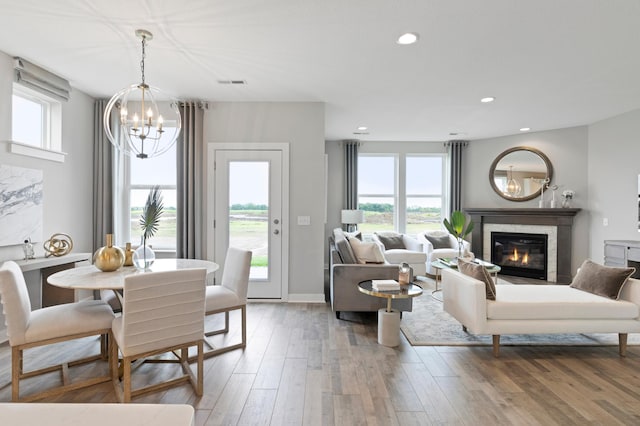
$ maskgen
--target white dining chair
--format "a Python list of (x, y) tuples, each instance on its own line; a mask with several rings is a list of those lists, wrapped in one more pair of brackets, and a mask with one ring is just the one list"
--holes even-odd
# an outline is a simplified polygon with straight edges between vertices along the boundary
[(248, 284), (251, 265), (252, 251), (229, 247), (227, 251), (222, 274), (221, 285), (206, 286), (206, 316), (224, 313), (224, 328), (205, 332), (205, 337), (229, 333), (229, 312), (236, 310), (241, 310), (241, 342), (224, 346), (218, 347), (207, 340), (205, 341), (211, 349), (205, 352), (204, 357), (208, 358), (229, 351), (246, 347), (246, 311)]
[[(86, 300), (79, 302), (51, 306), (31, 311), (31, 304), (23, 274), (19, 266), (14, 261), (5, 261), (0, 269), (0, 297), (2, 301), (11, 351), (12, 379), (12, 401), (32, 401), (60, 394), (111, 380), (111, 375), (100, 376), (78, 381), (71, 381), (68, 367), (107, 358), (108, 353), (106, 345), (114, 315), (108, 304), (98, 300)], [(100, 354), (26, 372), (23, 367), (25, 350), (41, 346), (87, 337), (89, 336), (101, 336)], [(61, 386), (21, 397), (20, 392), (20, 380), (48, 373), (60, 369), (63, 384)]]
[[(113, 340), (110, 358), (113, 383), (119, 402), (130, 402), (133, 396), (160, 390), (189, 381), (199, 397), (203, 393), (203, 341), (204, 327), (206, 268), (159, 272), (151, 272), (125, 277), (122, 315), (113, 320), (112, 328)], [(178, 359), (166, 359), (161, 362), (175, 362), (181, 365), (184, 375), (167, 381), (132, 389), (132, 362), (138, 360), (149, 360), (151, 356), (181, 350)], [(188, 349), (197, 346), (197, 375), (194, 375), (189, 364)], [(122, 381), (118, 373), (118, 352), (122, 353)]]

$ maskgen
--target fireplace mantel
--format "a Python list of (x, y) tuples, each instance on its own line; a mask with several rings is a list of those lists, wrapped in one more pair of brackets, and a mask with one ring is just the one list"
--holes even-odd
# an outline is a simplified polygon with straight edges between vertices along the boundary
[(467, 208), (463, 211), (469, 215), (474, 223), (471, 241), (471, 249), (477, 256), (485, 258), (488, 254), (483, 253), (484, 229), (485, 224), (545, 225), (557, 227), (557, 283), (570, 283), (572, 278), (571, 272), (572, 230), (573, 218), (581, 209), (575, 208)]

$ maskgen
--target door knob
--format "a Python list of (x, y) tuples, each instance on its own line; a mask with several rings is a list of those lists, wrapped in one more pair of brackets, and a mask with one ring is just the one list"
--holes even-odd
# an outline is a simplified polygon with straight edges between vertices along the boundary
[(272, 232), (276, 235), (280, 234), (279, 233), (279, 230), (277, 229)]
[(277, 225), (278, 223), (279, 225), (279, 220), (278, 219), (274, 219), (273, 223)]

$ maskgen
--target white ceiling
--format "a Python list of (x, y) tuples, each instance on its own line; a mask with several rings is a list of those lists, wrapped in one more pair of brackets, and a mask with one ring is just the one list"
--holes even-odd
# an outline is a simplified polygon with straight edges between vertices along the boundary
[[(529, 127), (534, 131), (588, 124), (640, 107), (640, 0), (379, 0), (83, 0), (0, 0), (0, 51), (25, 58), (68, 79), (74, 87), (94, 96), (108, 98), (121, 88), (140, 81), (140, 42), (133, 33), (138, 27), (150, 30), (155, 37), (147, 46), (146, 82), (182, 99), (193, 98), (211, 101), (283, 101), (324, 102), (326, 106), (326, 138), (397, 141), (424, 141), (485, 138), (519, 133), (520, 127)], [(409, 46), (396, 45), (396, 36), (408, 31), (420, 33), (419, 43)], [(217, 80), (246, 79), (247, 86), (219, 85)], [(353, 135), (359, 125), (369, 126), (368, 135)], [(498, 98), (491, 104), (481, 104), (478, 100), (486, 95)]]

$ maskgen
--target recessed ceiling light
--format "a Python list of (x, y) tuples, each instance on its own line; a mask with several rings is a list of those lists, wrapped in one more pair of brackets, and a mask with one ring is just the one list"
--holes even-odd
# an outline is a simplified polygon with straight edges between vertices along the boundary
[(417, 33), (413, 33), (409, 32), (409, 33), (402, 34), (402, 35), (398, 37), (396, 43), (402, 45), (409, 45), (417, 42), (419, 36)]
[(357, 126), (357, 130), (362, 131), (366, 130), (369, 128), (365, 126), (359, 126), (358, 128)]
[(532, 130), (528, 127), (525, 127), (518, 129), (522, 132), (526, 132), (530, 130)]
[(480, 100), (483, 103), (489, 103), (494, 101), (495, 99), (495, 97), (485, 97)]

